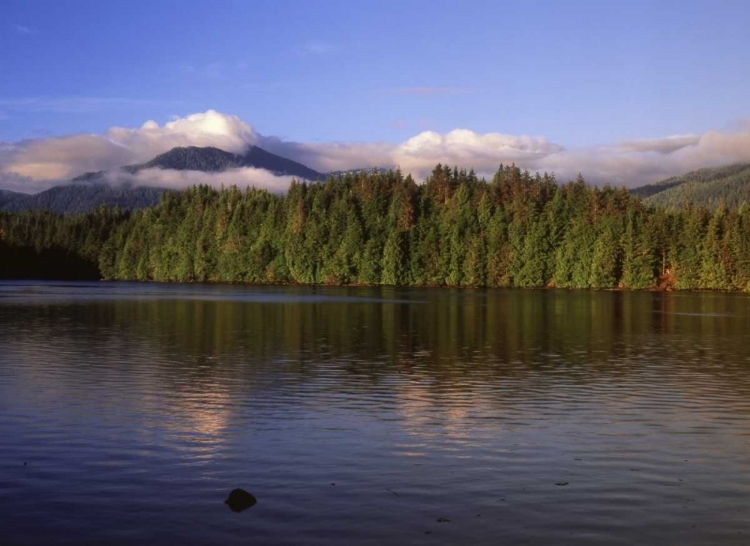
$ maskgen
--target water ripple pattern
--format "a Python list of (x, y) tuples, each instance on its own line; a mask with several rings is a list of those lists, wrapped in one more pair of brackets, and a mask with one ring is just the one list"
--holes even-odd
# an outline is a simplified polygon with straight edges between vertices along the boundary
[[(750, 297), (741, 294), (554, 291), (461, 291), (442, 289), (264, 287), (82, 283), (0, 282), (0, 527), (3, 545), (162, 544), (378, 545), (383, 544), (749, 544), (750, 533)], [(221, 502), (235, 486), (252, 491), (259, 503), (243, 513), (233, 513)]]

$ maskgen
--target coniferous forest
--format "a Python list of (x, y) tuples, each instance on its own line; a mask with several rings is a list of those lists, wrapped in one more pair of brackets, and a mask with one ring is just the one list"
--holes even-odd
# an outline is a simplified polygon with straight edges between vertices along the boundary
[(481, 180), (472, 172), (438, 165), (423, 185), (397, 171), (349, 174), (318, 183), (293, 183), (284, 196), (253, 189), (194, 187), (180, 193), (165, 192), (158, 206), (130, 213), (104, 207), (82, 215), (66, 216), (40, 211), (0, 214), (0, 278), (46, 278), (202, 282), (404, 285), (409, 286), (610, 288), (650, 289), (656, 286), (658, 277), (668, 269), (677, 289), (750, 290), (750, 212), (745, 204), (731, 211), (720, 205), (714, 211), (687, 206), (679, 210), (650, 207), (624, 189), (590, 187), (582, 180), (559, 185), (552, 175), (533, 175), (514, 166), (502, 166), (490, 181)]

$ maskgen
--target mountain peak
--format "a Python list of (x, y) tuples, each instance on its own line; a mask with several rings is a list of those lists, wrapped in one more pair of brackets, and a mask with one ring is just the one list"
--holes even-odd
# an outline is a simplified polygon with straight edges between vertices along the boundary
[(144, 169), (155, 168), (177, 170), (193, 170), (205, 172), (220, 172), (225, 170), (237, 168), (250, 167), (267, 170), (277, 175), (292, 176), (309, 180), (317, 180), (325, 177), (323, 174), (292, 160), (274, 154), (256, 146), (251, 146), (242, 154), (236, 154), (213, 147), (202, 147), (191, 146), (187, 147), (175, 147), (145, 163), (123, 167), (127, 172), (135, 173)]
[(214, 147), (202, 147), (190, 146), (188, 147), (176, 147), (155, 157), (146, 163), (124, 167), (126, 171), (133, 173), (144, 169), (155, 168), (178, 170), (194, 170), (206, 172), (216, 172), (235, 167), (237, 155)]

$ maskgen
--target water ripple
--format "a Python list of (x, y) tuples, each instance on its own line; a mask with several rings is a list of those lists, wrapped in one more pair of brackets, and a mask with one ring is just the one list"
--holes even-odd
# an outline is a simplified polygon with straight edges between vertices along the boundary
[[(0, 283), (0, 527), (11, 544), (239, 544), (251, 539), (262, 544), (488, 544), (529, 542), (563, 544), (746, 544), (750, 528), (750, 320), (750, 297), (733, 294), (659, 294), (547, 291), (490, 291), (481, 294), (446, 290), (268, 288), (174, 285)], [(221, 502), (233, 487), (245, 487), (259, 498), (257, 506), (233, 515)]]

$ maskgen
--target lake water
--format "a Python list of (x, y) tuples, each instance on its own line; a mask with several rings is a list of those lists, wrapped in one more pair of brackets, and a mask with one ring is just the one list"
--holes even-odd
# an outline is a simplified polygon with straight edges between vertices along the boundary
[[(750, 544), (750, 297), (741, 294), (633, 293), (574, 291), (475, 291), (77, 283), (0, 283), (0, 543), (5, 545), (168, 544), (358, 545), (363, 544)], [(259, 499), (253, 508), (234, 514), (222, 502), (234, 487), (244, 487)]]

